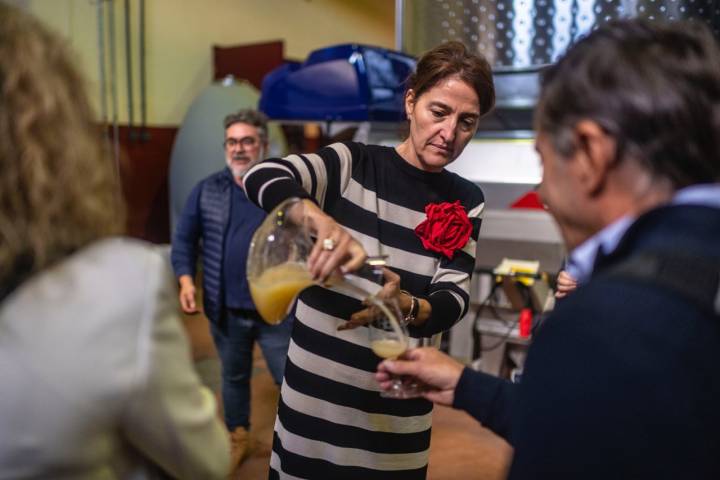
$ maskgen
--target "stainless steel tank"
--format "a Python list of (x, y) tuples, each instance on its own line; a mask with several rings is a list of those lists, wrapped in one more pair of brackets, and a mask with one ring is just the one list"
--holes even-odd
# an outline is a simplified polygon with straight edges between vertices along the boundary
[(488, 59), (496, 71), (530, 69), (554, 62), (573, 42), (593, 28), (615, 19), (637, 17), (652, 21), (689, 20), (706, 22), (720, 38), (720, 2), (713, 0), (398, 0), (401, 50), (416, 56), (444, 41), (458, 40), (474, 48)]

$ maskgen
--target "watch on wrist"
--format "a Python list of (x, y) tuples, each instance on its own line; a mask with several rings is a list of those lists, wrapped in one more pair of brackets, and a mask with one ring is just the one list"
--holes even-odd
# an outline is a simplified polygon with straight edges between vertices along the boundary
[(417, 317), (419, 310), (419, 299), (407, 291), (401, 289), (401, 293), (408, 295), (411, 299), (411, 307), (409, 311), (403, 319), (403, 325), (407, 326), (409, 324), (413, 323)]

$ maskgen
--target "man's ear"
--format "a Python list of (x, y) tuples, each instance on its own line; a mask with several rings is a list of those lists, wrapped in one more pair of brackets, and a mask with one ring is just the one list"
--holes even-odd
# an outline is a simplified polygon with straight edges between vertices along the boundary
[(582, 189), (591, 195), (597, 194), (604, 188), (607, 177), (616, 162), (617, 144), (614, 138), (609, 135), (593, 120), (581, 120), (574, 126), (574, 133), (576, 142), (575, 161), (576, 172)]
[(414, 110), (415, 104), (415, 95), (413, 89), (408, 89), (405, 95), (405, 111), (406, 115), (409, 119)]

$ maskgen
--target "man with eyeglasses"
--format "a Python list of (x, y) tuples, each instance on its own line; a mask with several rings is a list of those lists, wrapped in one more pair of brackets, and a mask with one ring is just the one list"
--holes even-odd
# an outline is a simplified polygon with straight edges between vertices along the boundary
[(262, 112), (246, 109), (227, 116), (224, 120), (225, 133), (224, 140), (226, 168), (209, 176), (197, 184), (190, 195), (177, 225), (172, 246), (172, 264), (180, 285), (179, 299), (183, 312), (190, 314), (198, 313), (196, 301), (195, 274), (198, 254), (203, 253), (203, 305), (222, 364), (222, 394), (226, 424), (230, 433), (233, 471), (240, 465), (249, 452), (250, 380), (252, 369), (253, 345), (257, 341), (261, 348), (274, 381), (279, 385), (282, 381), (292, 324), (289, 320), (273, 327), (263, 322), (257, 312), (250, 295), (245, 272), (248, 248), (253, 234), (265, 217), (265, 212), (250, 202), (243, 189), (243, 176), (251, 167), (264, 158), (268, 143), (267, 117)]

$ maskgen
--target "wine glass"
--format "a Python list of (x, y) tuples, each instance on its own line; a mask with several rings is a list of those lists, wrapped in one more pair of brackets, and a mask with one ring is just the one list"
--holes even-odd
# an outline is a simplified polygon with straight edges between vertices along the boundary
[[(374, 295), (366, 300), (370, 305), (370, 311), (372, 315), (372, 321), (367, 324), (371, 349), (379, 357), (386, 359), (396, 359), (409, 348), (410, 340), (407, 328), (396, 319), (402, 318), (396, 299), (381, 299)], [(420, 396), (418, 385), (414, 383), (410, 379), (399, 376), (391, 376), (391, 385), (390, 389), (382, 391), (380, 395), (387, 398), (404, 399), (415, 398)]]

